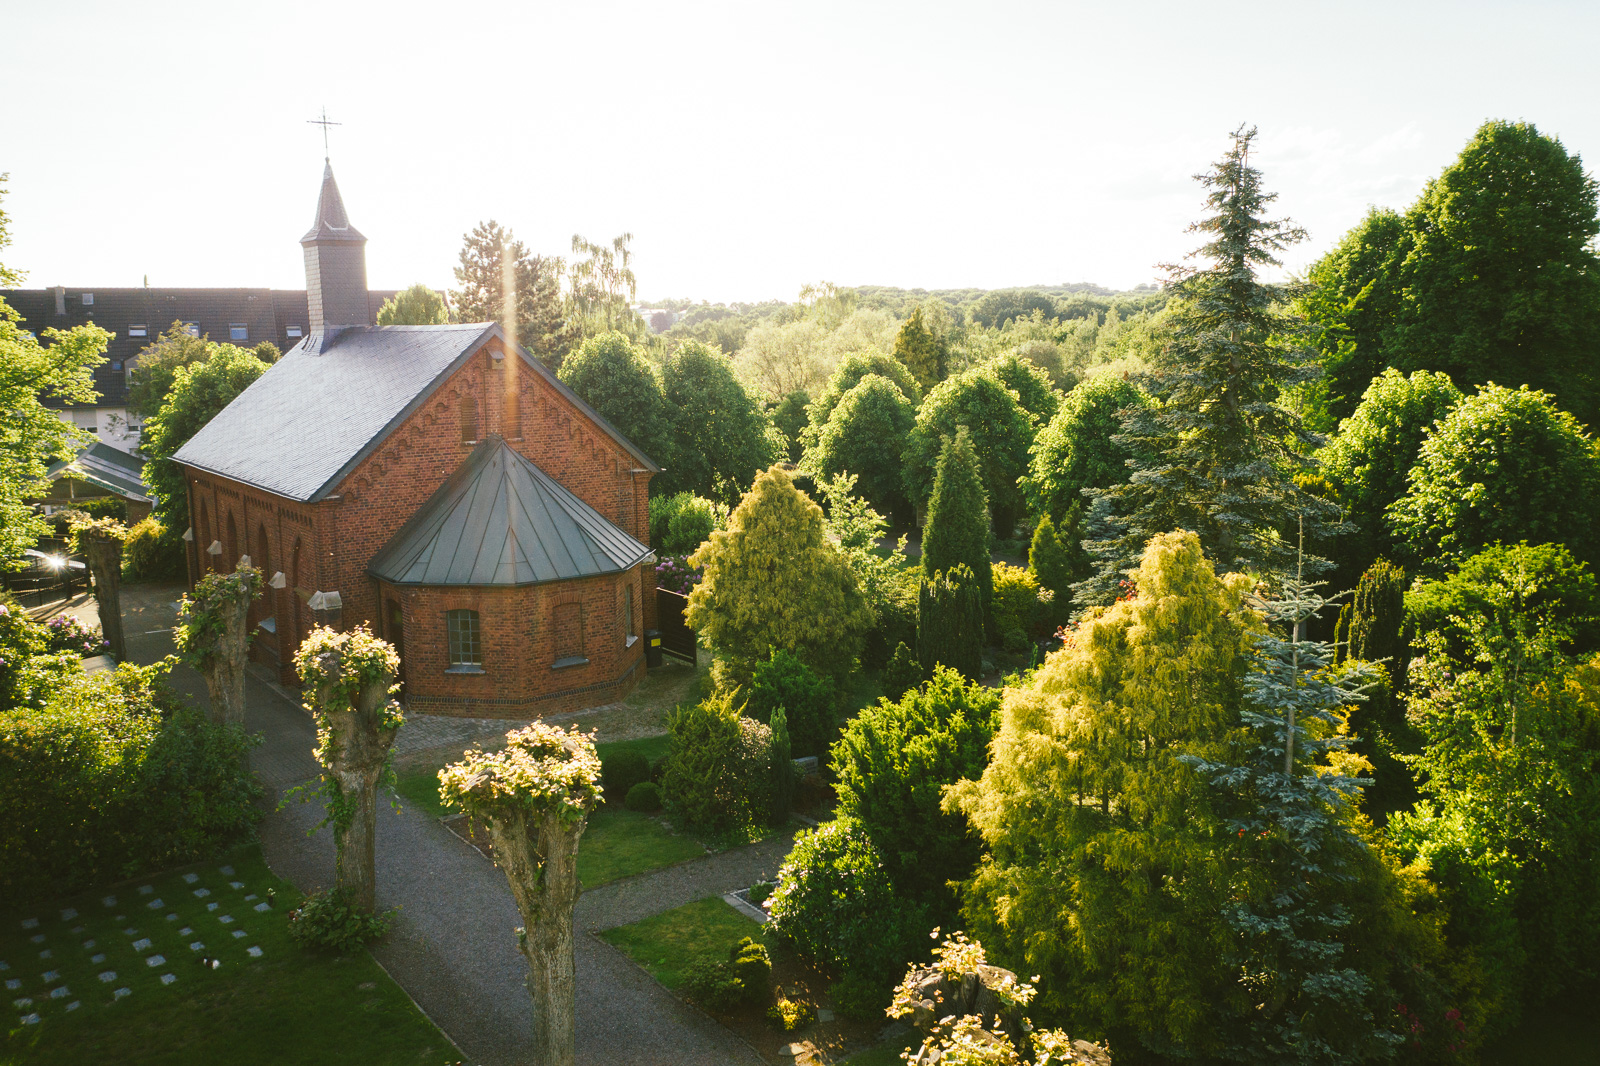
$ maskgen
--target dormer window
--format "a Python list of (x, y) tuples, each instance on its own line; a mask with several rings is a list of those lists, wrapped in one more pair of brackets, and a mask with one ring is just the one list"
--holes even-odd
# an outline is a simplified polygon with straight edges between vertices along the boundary
[(290, 325), (286, 327), (286, 336), (289, 338), (301, 338), (303, 335), (302, 326), (297, 325)]
[(230, 323), (230, 341), (241, 341), (248, 340), (248, 327), (247, 323), (234, 322), (236, 323)]
[(143, 338), (147, 336), (147, 324), (130, 324), (127, 333), (128, 337), (133, 338)]
[(86, 307), (94, 305), (94, 294), (89, 292), (82, 293), (82, 304)]

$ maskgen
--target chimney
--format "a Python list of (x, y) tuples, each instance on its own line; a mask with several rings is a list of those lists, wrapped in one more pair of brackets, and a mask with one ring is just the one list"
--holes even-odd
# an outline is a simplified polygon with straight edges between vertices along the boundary
[(54, 286), (55, 308), (55, 314), (62, 315), (66, 314), (65, 299), (65, 295), (66, 289), (62, 286)]
[(372, 324), (367, 288), (364, 248), (367, 239), (350, 225), (330, 164), (326, 164), (314, 225), (301, 241), (304, 250), (310, 333), (317, 333), (343, 326), (367, 326)]

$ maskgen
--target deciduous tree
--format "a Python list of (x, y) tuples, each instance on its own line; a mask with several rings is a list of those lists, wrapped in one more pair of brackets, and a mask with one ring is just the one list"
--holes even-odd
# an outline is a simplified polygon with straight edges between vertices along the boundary
[(47, 329), (42, 333), (48, 347), (20, 326), (20, 316), (0, 300), (0, 410), (6, 413), (0, 420), (0, 567), (16, 559), (48, 532), (48, 526), (27, 502), (44, 494), (48, 486), (47, 471), (52, 461), (66, 459), (94, 439), (69, 425), (40, 402), (46, 398), (88, 404), (98, 399), (92, 382), (92, 370), (101, 363), (110, 334), (92, 324), (65, 331)]
[(407, 325), (438, 325), (448, 321), (448, 311), (443, 298), (437, 291), (422, 283), (417, 283), (393, 296), (381, 306), (376, 316), (376, 324), (380, 326)]
[(816, 446), (806, 455), (806, 467), (825, 479), (848, 473), (856, 475), (858, 493), (880, 513), (908, 517), (899, 451), (916, 418), (914, 407), (890, 379), (870, 373), (842, 397), (818, 436)]
[(165, 402), (157, 413), (146, 421), (139, 448), (146, 459), (144, 479), (156, 501), (155, 511), (168, 528), (181, 530), (190, 526), (187, 487), (182, 469), (170, 458), (207, 423), (267, 370), (268, 366), (248, 351), (223, 343), (204, 361), (178, 367)]
[(1389, 524), (1412, 570), (1432, 575), (1496, 542), (1565, 543), (1581, 560), (1596, 560), (1596, 507), (1600, 500), (1600, 459), (1595, 442), (1571, 414), (1557, 409), (1550, 395), (1525, 388), (1512, 389), (1491, 385), (1457, 405), (1423, 443), (1406, 494), (1386, 508)]
[(636, 345), (620, 332), (609, 332), (588, 339), (562, 362), (559, 378), (595, 410), (661, 466), (670, 470), (675, 464), (672, 454), (672, 427), (658, 374)]
[(1126, 482), (1131, 473), (1127, 461), (1134, 456), (1131, 449), (1117, 440), (1122, 428), (1121, 412), (1127, 407), (1148, 403), (1148, 397), (1134, 384), (1116, 375), (1098, 374), (1079, 384), (1068, 394), (1053, 418), (1040, 430), (1030, 449), (1031, 461), (1022, 485), (1033, 512), (1051, 517), (1058, 526), (1064, 523), (1073, 505), (1086, 506), (1083, 489), (1106, 489)]
[(931, 389), (945, 377), (945, 353), (938, 340), (925, 324), (922, 307), (916, 307), (905, 321), (895, 339), (893, 357), (909, 369), (924, 390)]
[(766, 432), (768, 426), (758, 406), (735, 377), (726, 357), (692, 340), (681, 345), (668, 360), (662, 374), (663, 392), (672, 426), (671, 455), (676, 466), (658, 479), (662, 491), (689, 491), (730, 504), (743, 492), (757, 472), (773, 461), (775, 449)]

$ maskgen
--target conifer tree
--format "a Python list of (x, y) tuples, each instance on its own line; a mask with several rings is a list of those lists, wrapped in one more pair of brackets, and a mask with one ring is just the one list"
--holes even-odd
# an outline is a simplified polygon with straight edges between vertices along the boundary
[(893, 354), (896, 360), (909, 369), (925, 392), (945, 377), (944, 354), (939, 341), (925, 323), (922, 309), (918, 306), (904, 323), (896, 337)]
[(1091, 532), (1102, 527), (1095, 545), (1100, 573), (1077, 587), (1079, 605), (1107, 603), (1116, 597), (1118, 578), (1136, 565), (1143, 546), (1153, 535), (1180, 528), (1196, 532), (1206, 553), (1224, 571), (1267, 573), (1291, 570), (1295, 555), (1292, 539), (1281, 536), (1300, 517), (1314, 540), (1326, 534), (1337, 509), (1297, 487), (1293, 474), (1310, 468), (1307, 453), (1321, 441), (1279, 400), (1284, 389), (1311, 381), (1319, 374), (1312, 351), (1299, 341), (1305, 332), (1304, 320), (1281, 309), (1299, 290), (1295, 285), (1263, 283), (1256, 272), (1279, 263), (1274, 254), (1304, 239), (1305, 232), (1286, 220), (1268, 220), (1263, 213), (1276, 196), (1262, 191), (1260, 172), (1248, 163), (1255, 130), (1240, 128), (1227, 155), (1209, 172), (1199, 175), (1212, 214), (1190, 227), (1209, 239), (1194, 255), (1206, 261), (1205, 267), (1171, 266), (1171, 341), (1155, 354), (1142, 384), (1156, 403), (1125, 408), (1121, 442), (1136, 455), (1131, 482), (1092, 493), (1109, 504), (1091, 512)]
[(817, 672), (831, 677), (849, 669), (872, 615), (841, 552), (826, 535), (821, 509), (794, 486), (787, 473), (775, 466), (759, 474), (722, 531), (715, 531), (690, 559), (691, 565), (704, 568), (704, 576), (690, 596), (685, 620), (704, 639), (717, 659), (713, 674), (721, 687), (748, 684), (758, 663), (768, 660), (772, 648), (787, 650)]
[(459, 322), (499, 322), (527, 350), (556, 370), (577, 339), (577, 330), (567, 320), (561, 292), (561, 279), (566, 267), (561, 258), (533, 255), (511, 232), (492, 220), (478, 225), (465, 236), (454, 275), (460, 287), (449, 294)]
[(1071, 554), (1058, 538), (1055, 527), (1049, 516), (1045, 515), (1040, 520), (1030, 546), (1028, 569), (1041, 588), (1049, 591), (1053, 595), (1052, 615), (1064, 607), (1070, 594), (1073, 575)]
[(946, 438), (940, 453), (921, 549), (922, 571), (928, 578), (959, 563), (968, 566), (977, 580), (985, 610), (992, 596), (992, 571), (990, 557), (990, 526), (987, 495), (984, 488), (978, 462), (965, 426), (958, 428), (954, 438)]
[(984, 633), (981, 591), (970, 568), (963, 564), (957, 564), (948, 570), (922, 577), (919, 583), (917, 627), (917, 655), (924, 673), (931, 674), (940, 665), (950, 667), (969, 679), (976, 680), (981, 672), (981, 653)]
[(1226, 1027), (1222, 1057), (1241, 1062), (1327, 1064), (1364, 1062), (1388, 1057), (1403, 1038), (1381, 1024), (1397, 997), (1380, 985), (1383, 950), (1369, 936), (1358, 942), (1350, 885), (1370, 873), (1361, 867), (1373, 864), (1352, 826), (1355, 802), (1369, 781), (1350, 772), (1350, 761), (1340, 757), (1351, 744), (1340, 709), (1364, 698), (1360, 690), (1375, 672), (1362, 662), (1336, 672), (1333, 645), (1305, 639), (1305, 625), (1328, 603), (1299, 575), (1283, 579), (1279, 598), (1258, 602), (1270, 628), (1255, 635), (1240, 716), (1254, 739), (1235, 760), (1185, 757), (1234, 807), (1235, 859), (1249, 872), (1237, 882), (1244, 888), (1224, 906), (1223, 914), (1234, 941), (1230, 953), (1253, 1002)]

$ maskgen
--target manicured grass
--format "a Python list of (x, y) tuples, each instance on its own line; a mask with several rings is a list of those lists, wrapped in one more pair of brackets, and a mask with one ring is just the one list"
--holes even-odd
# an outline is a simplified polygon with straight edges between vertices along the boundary
[(666, 755), (669, 745), (669, 737), (664, 734), (622, 741), (603, 743), (596, 745), (597, 752), (603, 760), (625, 751), (637, 751), (644, 755), (647, 760), (652, 762)]
[(731, 946), (745, 936), (760, 936), (763, 926), (734, 909), (719, 897), (711, 897), (673, 909), (637, 922), (605, 931), (600, 935), (646, 969), (661, 984), (670, 989), (681, 987), (690, 966), (697, 960), (724, 960)]
[(445, 807), (440, 801), (438, 774), (440, 767), (425, 767), (396, 773), (395, 791), (404, 801), (434, 818), (443, 818), (460, 812)]
[(674, 832), (662, 823), (660, 816), (607, 807), (591, 814), (579, 847), (578, 872), (584, 889), (591, 889), (618, 879), (706, 855), (706, 850), (702, 844), (687, 834)]
[[(0, 1040), (0, 1060), (45, 1064), (117, 1063), (122, 1064), (317, 1064), (331, 1062), (438, 1064), (458, 1062), (460, 1054), (365, 951), (347, 957), (308, 952), (289, 938), (285, 914), (300, 898), (291, 885), (272, 876), (256, 848), (247, 848), (219, 860), (20, 910), (9, 908), (0, 916), (0, 958), (5, 964), (8, 1039)], [(269, 888), (276, 891), (276, 907), (259, 912)], [(223, 965), (214, 970), (201, 967), (201, 956), (217, 957)], [(18, 1023), (37, 1013), (39, 1021)]]

